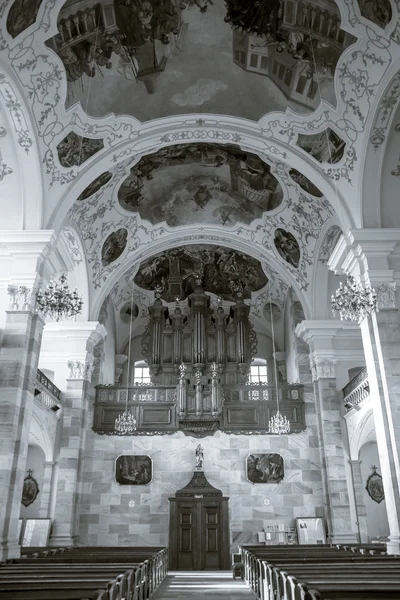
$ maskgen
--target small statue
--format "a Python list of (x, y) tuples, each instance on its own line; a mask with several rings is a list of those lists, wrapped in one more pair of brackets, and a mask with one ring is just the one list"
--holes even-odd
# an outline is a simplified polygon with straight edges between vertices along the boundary
[(195, 452), (196, 456), (196, 469), (201, 469), (203, 468), (204, 456), (203, 449), (200, 443), (197, 447)]

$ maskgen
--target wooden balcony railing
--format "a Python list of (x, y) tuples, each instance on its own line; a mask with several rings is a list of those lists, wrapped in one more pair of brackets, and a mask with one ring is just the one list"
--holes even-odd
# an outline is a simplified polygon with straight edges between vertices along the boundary
[(350, 410), (359, 405), (364, 399), (368, 397), (370, 392), (369, 385), (368, 375), (366, 367), (364, 367), (343, 389), (343, 399), (345, 407)]

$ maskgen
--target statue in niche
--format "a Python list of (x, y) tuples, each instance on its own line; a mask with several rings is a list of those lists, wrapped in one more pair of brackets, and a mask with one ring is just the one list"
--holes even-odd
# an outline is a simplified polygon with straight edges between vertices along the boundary
[(204, 456), (203, 448), (201, 444), (199, 444), (196, 448), (195, 454), (196, 456), (196, 469), (201, 469), (203, 468)]

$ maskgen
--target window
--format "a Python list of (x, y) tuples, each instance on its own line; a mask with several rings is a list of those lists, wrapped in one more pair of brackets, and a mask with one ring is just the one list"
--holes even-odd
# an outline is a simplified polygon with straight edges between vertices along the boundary
[(250, 67), (253, 68), (257, 68), (258, 62), (258, 55), (254, 54), (251, 54), (250, 57)]
[(134, 369), (134, 384), (151, 384), (149, 367), (145, 361), (136, 361)]
[(250, 367), (250, 383), (253, 384), (264, 383), (268, 383), (267, 366), (266, 360), (262, 359), (254, 359)]

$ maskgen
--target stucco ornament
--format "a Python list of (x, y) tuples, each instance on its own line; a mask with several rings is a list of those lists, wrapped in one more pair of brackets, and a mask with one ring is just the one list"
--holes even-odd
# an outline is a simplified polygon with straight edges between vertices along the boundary
[(9, 310), (14, 311), (28, 311), (33, 309), (34, 305), (34, 294), (32, 289), (26, 286), (8, 286), (9, 302)]
[(322, 358), (314, 355), (310, 357), (310, 366), (312, 374), (312, 381), (316, 381), (321, 379), (336, 378), (336, 361), (332, 359)]
[(393, 283), (383, 283), (379, 284), (376, 288), (377, 298), (377, 306), (379, 310), (397, 309), (396, 295), (397, 287), (396, 281)]
[(94, 364), (92, 359), (89, 358), (85, 361), (68, 361), (69, 379), (80, 379), (90, 381), (93, 373), (94, 368)]

